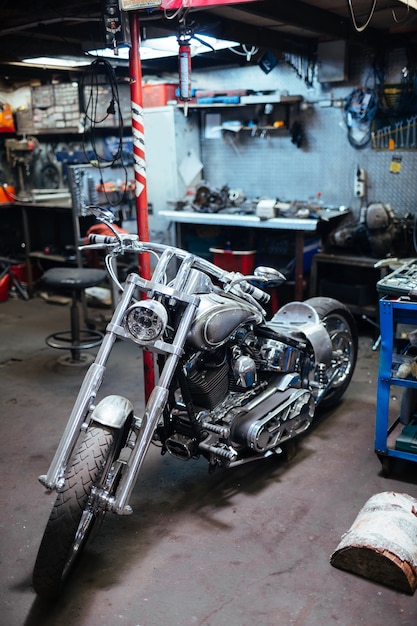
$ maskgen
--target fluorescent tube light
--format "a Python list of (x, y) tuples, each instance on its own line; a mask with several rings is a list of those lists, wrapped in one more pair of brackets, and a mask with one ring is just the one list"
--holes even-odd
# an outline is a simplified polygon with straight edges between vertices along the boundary
[[(115, 54), (114, 50), (110, 48), (90, 50), (85, 58), (53, 57), (36, 57), (23, 59), (21, 63), (38, 67), (58, 69), (68, 69), (90, 65), (91, 61), (87, 56), (102, 57), (123, 61), (129, 60), (129, 47), (125, 46), (121, 46), (117, 50), (119, 54)], [(176, 35), (171, 36), (144, 40), (140, 46), (140, 55), (142, 60), (149, 60), (168, 57), (177, 56), (179, 47)], [(205, 35), (198, 35), (198, 39), (191, 39), (190, 44), (192, 56), (223, 49), (239, 46), (237, 42), (218, 39)], [(208, 43), (205, 46), (203, 42)]]
[(56, 68), (62, 68), (67, 69), (89, 65), (90, 61), (88, 59), (76, 58), (78, 59), (73, 59), (61, 57), (36, 57), (30, 58), (22, 59), (22, 63), (39, 67)]
[[(140, 46), (140, 56), (142, 60), (149, 60), (174, 56), (177, 56), (179, 47), (176, 35), (171, 36), (144, 40)], [(240, 44), (236, 42), (218, 39), (204, 35), (197, 35), (199, 40), (191, 39), (190, 44), (192, 56), (218, 50), (239, 46)], [(114, 55), (114, 50), (109, 48), (94, 50), (90, 50), (88, 54), (96, 56), (102, 56), (107, 58), (122, 59), (129, 59), (129, 48), (124, 46), (118, 49), (118, 55)], [(208, 45), (201, 43), (205, 41)]]

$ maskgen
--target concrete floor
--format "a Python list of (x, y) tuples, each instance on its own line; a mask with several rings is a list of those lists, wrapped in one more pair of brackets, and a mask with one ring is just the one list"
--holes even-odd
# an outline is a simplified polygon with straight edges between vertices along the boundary
[[(0, 304), (1, 430), (1, 517), (0, 626), (316, 626), (415, 626), (417, 622), (417, 598), (331, 567), (328, 560), (344, 532), (350, 528), (362, 506), (372, 495), (389, 489), (417, 497), (415, 465), (399, 462), (390, 478), (384, 478), (373, 448), (378, 353), (371, 350), (373, 336), (360, 336), (360, 356), (352, 384), (339, 408), (321, 418), (299, 445), (296, 457), (287, 463), (278, 458), (208, 475), (205, 460), (181, 462), (152, 448), (132, 500), (134, 515), (127, 517), (107, 516), (95, 542), (87, 547), (79, 566), (58, 602), (50, 603), (37, 599), (31, 587), (31, 573), (37, 550), (54, 498), (46, 494), (36, 478), (47, 470), (82, 377), (80, 373), (56, 369), (57, 352), (45, 346), (44, 339), (49, 332), (67, 327), (69, 309), (37, 298), (27, 302), (14, 298)], [(131, 345), (118, 341), (105, 383), (109, 391), (125, 394), (140, 406), (143, 397), (141, 359)]]

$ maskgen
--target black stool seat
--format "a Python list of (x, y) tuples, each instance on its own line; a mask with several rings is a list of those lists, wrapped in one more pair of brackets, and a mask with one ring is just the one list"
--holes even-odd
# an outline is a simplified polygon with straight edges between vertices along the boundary
[(81, 295), (86, 288), (96, 286), (103, 282), (107, 276), (106, 271), (92, 268), (76, 268), (60, 267), (47, 270), (42, 277), (43, 286), (49, 291), (71, 293), (72, 300), (71, 305), (71, 325), (69, 329), (52, 333), (46, 337), (45, 341), (49, 347), (64, 350), (70, 350), (70, 356), (58, 359), (60, 364), (69, 365), (84, 365), (90, 360), (86, 355), (81, 355), (81, 351), (98, 346), (102, 341), (104, 334), (96, 330), (81, 328), (78, 303), (81, 299)]
[(104, 270), (89, 268), (53, 268), (46, 271), (41, 278), (44, 285), (52, 290), (67, 291), (82, 291), (87, 288), (95, 286), (101, 283), (105, 280), (107, 275)]

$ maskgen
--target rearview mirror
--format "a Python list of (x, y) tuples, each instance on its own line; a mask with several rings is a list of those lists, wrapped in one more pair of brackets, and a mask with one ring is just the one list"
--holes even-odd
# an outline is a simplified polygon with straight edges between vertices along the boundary
[(115, 216), (113, 212), (109, 208), (97, 206), (98, 205), (93, 205), (89, 207), (90, 212), (99, 220), (103, 222), (107, 222), (112, 223), (115, 221)]
[(254, 269), (254, 274), (258, 279), (264, 283), (272, 283), (275, 285), (279, 285), (286, 281), (286, 277), (278, 270), (274, 268), (264, 266), (260, 266)]

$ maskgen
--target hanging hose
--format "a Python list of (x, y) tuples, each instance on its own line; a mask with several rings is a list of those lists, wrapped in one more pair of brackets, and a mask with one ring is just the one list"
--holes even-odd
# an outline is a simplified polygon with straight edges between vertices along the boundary
[(358, 149), (365, 147), (369, 142), (371, 138), (371, 130), (372, 122), (377, 112), (378, 106), (377, 100), (374, 90), (363, 87), (359, 87), (352, 92), (346, 100), (344, 109), (345, 115), (345, 121), (348, 131), (348, 139), (350, 144), (354, 147)]

